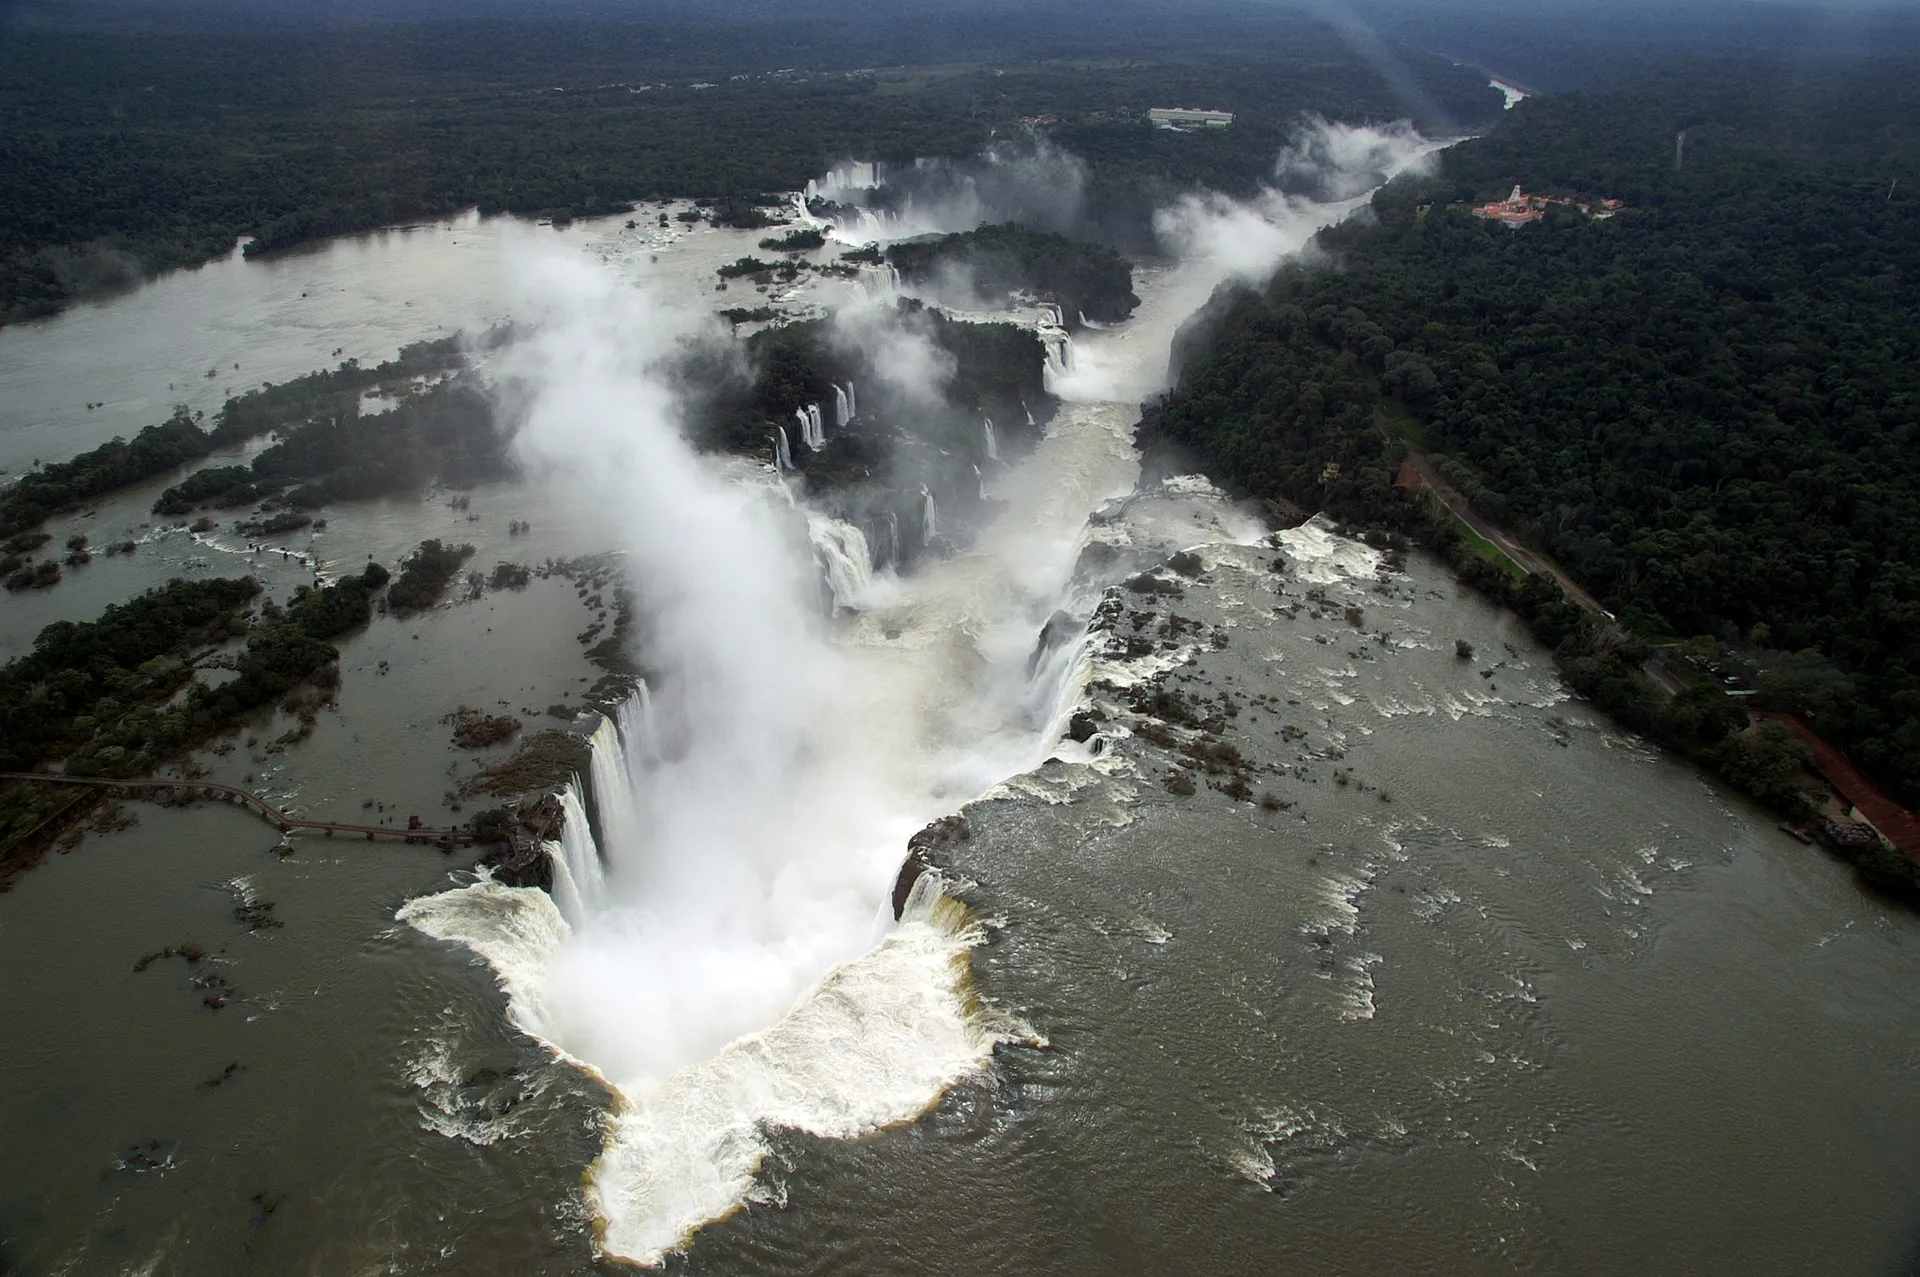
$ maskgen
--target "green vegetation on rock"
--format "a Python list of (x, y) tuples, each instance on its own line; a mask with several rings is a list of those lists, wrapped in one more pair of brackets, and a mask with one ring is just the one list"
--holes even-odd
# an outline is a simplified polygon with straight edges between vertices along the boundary
[(432, 607), (440, 601), (466, 561), (475, 553), (473, 545), (448, 546), (437, 539), (424, 540), (402, 563), (400, 572), (388, 591), (388, 605), (394, 611), (402, 614)]
[(1069, 326), (1077, 326), (1081, 316), (1100, 322), (1116, 322), (1129, 318), (1140, 299), (1132, 293), (1132, 266), (1113, 248), (1007, 223), (929, 240), (911, 241), (890, 246), (885, 255), (907, 281), (917, 283), (936, 281), (947, 271), (962, 276), (983, 293), (1004, 295), (1019, 290), (1059, 303)]
[(178, 409), (167, 422), (140, 430), (131, 441), (116, 438), (69, 461), (34, 469), (0, 492), (0, 537), (9, 537), (36, 525), (50, 516), (208, 455), (216, 445), (212, 437), (198, 426), (185, 409)]

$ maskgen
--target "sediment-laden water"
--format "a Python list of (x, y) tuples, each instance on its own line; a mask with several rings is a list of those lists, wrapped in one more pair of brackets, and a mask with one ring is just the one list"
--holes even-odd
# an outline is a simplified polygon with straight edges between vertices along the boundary
[[(1188, 261), (1145, 271), (1135, 321), (1081, 336), (1055, 387), (1070, 401), (1030, 456), (982, 477), (1001, 510), (967, 550), (902, 578), (845, 570), (859, 610), (800, 624), (775, 647), (835, 695), (798, 705), (719, 825), (648, 787), (666, 755), (702, 764), (696, 720), (663, 744), (638, 704), (598, 743), (596, 791), (627, 777), (636, 810), (572, 829), (555, 901), (474, 881), (431, 850), (300, 837), (290, 859), (242, 812), (131, 806), (140, 823), (51, 858), (0, 901), (0, 1020), (14, 1027), (0, 1071), (0, 1268), (31, 1273), (581, 1273), (605, 1250), (711, 1273), (1894, 1272), (1920, 1226), (1920, 924), (1860, 893), (1844, 867), (1774, 831), (1766, 815), (1612, 729), (1561, 689), (1546, 652), (1418, 554), (1400, 570), (1317, 523), (1278, 536), (1192, 478), (1137, 489), (1133, 404), (1162, 383), (1172, 330), (1237, 262), (1195, 222)], [(589, 615), (558, 577), (348, 639), (340, 704), (303, 744), (207, 759), (214, 780), (253, 780), (308, 811), (442, 814), (459, 756), (438, 717), (460, 703), (537, 711), (592, 676), (573, 637)], [(433, 500), (337, 514), (311, 551), (326, 567), (454, 531), (496, 557), (585, 552), (641, 530), (560, 466), (540, 485), (480, 490), (468, 516)], [(942, 844), (944, 896), (928, 880), (897, 928), (886, 905), (907, 834), (965, 803), (968, 835)], [(655, 867), (660, 895), (589, 901), (637, 864), (663, 811), (726, 852)], [(853, 544), (782, 504), (774, 476), (740, 469), (730, 484), (794, 550)], [(1192, 547), (1201, 571), (1151, 595), (1111, 583)], [(1326, 212), (1254, 214), (1283, 248)], [(1096, 740), (1058, 740), (1076, 703), (1101, 712)], [(249, 931), (234, 902), (272, 900), (281, 926)], [(1216, 737), (1180, 794), (1198, 722), (1217, 717)], [(236, 990), (221, 1011), (201, 1005), (209, 973)], [(369, 357), (430, 328), (368, 338)], [(191, 941), (198, 960), (138, 958)], [(679, 271), (672, 244), (633, 247)], [(0, 339), (0, 376), (27, 376)], [(715, 703), (757, 725), (754, 700)], [(543, 540), (505, 538), (510, 513)]]

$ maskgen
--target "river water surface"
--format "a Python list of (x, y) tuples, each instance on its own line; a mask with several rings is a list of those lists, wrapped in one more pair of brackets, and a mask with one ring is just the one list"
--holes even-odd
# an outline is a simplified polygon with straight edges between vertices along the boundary
[[(967, 808), (971, 837), (951, 845), (953, 890), (974, 923), (948, 1013), (992, 1030), (978, 1058), (879, 1131), (811, 1133), (804, 1122), (760, 1128), (745, 1200), (663, 1261), (699, 1273), (1907, 1272), (1920, 1223), (1920, 922), (1860, 892), (1844, 867), (1776, 832), (1765, 814), (1612, 729), (1565, 691), (1522, 630), (1416, 554), (1401, 572), (1316, 523), (1278, 537), (1194, 479), (1136, 490), (1133, 402), (1159, 385), (1173, 331), (1221, 276), (1217, 262), (1145, 270), (1137, 319), (1079, 339), (1067, 405), (1031, 456), (988, 482), (1004, 511), (969, 552), (873, 590), (833, 641), (923, 698), (905, 705), (934, 760), (987, 756), (1021, 776), (947, 771), (937, 793)], [(584, 1176), (610, 1146), (608, 1084), (511, 1025), (493, 966), (395, 916), (473, 879), (429, 849), (304, 837), (280, 860), (272, 832), (241, 812), (130, 806), (139, 823), (50, 858), (0, 900), (0, 1024), (0, 1271), (36, 1274), (582, 1273), (600, 1270), (608, 1195)], [(171, 395), (208, 407), (244, 377), (277, 379), (504, 314), (496, 226), (463, 222), (169, 277), (125, 298), (0, 334), (0, 436), (9, 457), (60, 456), (163, 416)], [(553, 577), (345, 639), (341, 697), (308, 741), (266, 752), (286, 722), (258, 722), (209, 772), (341, 819), (455, 820), (446, 792), (472, 765), (438, 720), (460, 703), (539, 716), (594, 677), (575, 638), (594, 610)], [(393, 557), (426, 534), (475, 541), (480, 565), (613, 548), (562, 486), (499, 485), (457, 511), (435, 496), (332, 511), (329, 529), (290, 548), (324, 570)], [(1111, 576), (1197, 546), (1206, 570), (1175, 597), (1113, 591), (1067, 689), (1107, 714), (1098, 746), (1052, 743), (1056, 714), (991, 718), (994, 749), (968, 753), (995, 670), (1022, 668), (1054, 606), (1089, 613), (1106, 589), (1080, 552), (1089, 539), (1111, 546)], [(177, 534), (0, 608), (9, 655), (44, 625), (178, 572), (231, 573), (247, 557), (284, 593), (309, 564), (194, 543)], [(1253, 801), (1167, 788), (1179, 748), (1130, 709), (1124, 687), (1158, 673), (1190, 699), (1230, 697), (1226, 738), (1251, 765)], [(548, 233), (691, 298), (751, 237), (712, 230), (666, 239), (613, 222)], [(102, 504), (90, 524), (140, 531), (149, 491)], [(282, 926), (248, 931), (234, 901), (271, 899)], [(238, 992), (215, 1012), (192, 981), (211, 970)], [(184, 941), (207, 951), (200, 964), (137, 958)], [(878, 910), (892, 879), (880, 862), (871, 889)]]

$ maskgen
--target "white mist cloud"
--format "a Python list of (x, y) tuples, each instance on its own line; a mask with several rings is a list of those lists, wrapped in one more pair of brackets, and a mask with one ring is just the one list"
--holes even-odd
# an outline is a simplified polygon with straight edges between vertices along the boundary
[(1310, 117), (1276, 164), (1276, 172), (1321, 194), (1317, 196), (1266, 189), (1250, 200), (1236, 200), (1211, 192), (1191, 193), (1155, 214), (1155, 230), (1164, 247), (1183, 260), (1207, 262), (1216, 281), (1255, 281), (1266, 278), (1285, 257), (1301, 252), (1318, 229), (1337, 221), (1361, 207), (1371, 191), (1395, 175), (1425, 166), (1441, 144), (1421, 137), (1405, 121), (1386, 126), (1348, 126)]
[[(1172, 293), (1159, 303), (1163, 322), (1179, 323), (1202, 308), (1222, 283), (1261, 283), (1286, 259), (1309, 251), (1313, 234), (1363, 208), (1370, 191), (1395, 174), (1425, 163), (1442, 144), (1422, 138), (1404, 123), (1385, 126), (1347, 126), (1309, 118), (1281, 158), (1278, 166), (1311, 191), (1296, 193), (1267, 188), (1251, 199), (1238, 200), (1210, 191), (1191, 192), (1155, 212), (1154, 230), (1163, 252), (1179, 261)], [(1050, 379), (1053, 390), (1071, 401), (1135, 401), (1167, 389), (1172, 374), (1165, 358), (1142, 359), (1138, 349), (1112, 341), (1076, 342), (1073, 369)], [(1122, 328), (1123, 334), (1145, 336), (1137, 319)]]
[[(519, 450), (531, 469), (600, 517), (625, 561), (646, 624), (640, 654), (657, 678), (650, 709), (629, 704), (593, 759), (598, 853), (581, 816), (567, 830), (568, 858), (554, 895), (484, 883), (411, 902), (400, 916), (430, 934), (471, 944), (501, 973), (517, 1024), (601, 1073), (623, 1098), (590, 1181), (609, 1251), (655, 1263), (702, 1222), (723, 1215), (750, 1193), (770, 1125), (845, 1137), (914, 1116), (954, 1078), (981, 1064), (1006, 1028), (963, 1003), (964, 951), (977, 937), (957, 907), (926, 894), (895, 928), (887, 895), (911, 832), (979, 790), (952, 791), (951, 777), (984, 748), (977, 733), (928, 731), (958, 679), (938, 647), (901, 661), (884, 645), (834, 645), (826, 632), (805, 514), (763, 469), (695, 454), (682, 439), (670, 368), (706, 320), (662, 304), (595, 261), (522, 241), (509, 254), (520, 334), (498, 364)], [(847, 318), (847, 329), (900, 392), (935, 393), (944, 373), (916, 325), (885, 321), (879, 310)], [(1020, 717), (993, 743), (992, 777), (1031, 764), (1030, 751), (1058, 733)]]
[(501, 358), (501, 376), (518, 403), (517, 447), (532, 469), (602, 516), (639, 600), (646, 662), (662, 674), (653, 693), (659, 762), (634, 779), (638, 828), (619, 831), (632, 845), (607, 846), (609, 909), (581, 921), (548, 966), (545, 1033), (616, 1080), (662, 1077), (783, 1014), (829, 960), (859, 951), (872, 901), (856, 896), (854, 928), (795, 926), (823, 897), (871, 884), (780, 875), (776, 863), (793, 852), (780, 801), (801, 781), (841, 671), (821, 629), (813, 562), (788, 525), (793, 513), (763, 485), (743, 484), (685, 444), (665, 364), (696, 323), (576, 255), (531, 251), (514, 254), (519, 314), (528, 333)]
[(1418, 171), (1429, 161), (1433, 146), (1405, 119), (1382, 125), (1349, 125), (1331, 122), (1312, 114), (1305, 117), (1293, 141), (1278, 155), (1273, 175), (1289, 190), (1306, 190), (1321, 200), (1345, 200), (1362, 194), (1405, 171)]
[(953, 358), (934, 341), (929, 322), (918, 314), (902, 314), (896, 303), (898, 295), (890, 292), (861, 297), (834, 312), (831, 319), (832, 340), (844, 351), (858, 354), (873, 368), (882, 385), (906, 405), (927, 409), (939, 407), (955, 372)]
[(912, 167), (888, 172), (883, 182), (875, 179), (871, 166), (844, 161), (835, 165), (816, 189), (827, 199), (856, 203), (875, 185), (885, 185), (895, 194), (891, 208), (861, 209), (833, 227), (833, 238), (850, 243), (890, 242), (922, 235), (968, 231), (985, 224), (1014, 220), (1043, 229), (1068, 232), (1079, 222), (1085, 203), (1086, 167), (1080, 159), (1042, 139), (1032, 147), (995, 147), (972, 160), (924, 160)]

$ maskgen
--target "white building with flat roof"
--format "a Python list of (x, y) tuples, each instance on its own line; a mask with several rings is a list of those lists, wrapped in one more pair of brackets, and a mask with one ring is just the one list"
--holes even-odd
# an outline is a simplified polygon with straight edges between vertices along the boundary
[(1151, 108), (1148, 113), (1150, 122), (1157, 127), (1179, 129), (1208, 128), (1224, 128), (1231, 125), (1234, 117), (1232, 112), (1187, 108)]

